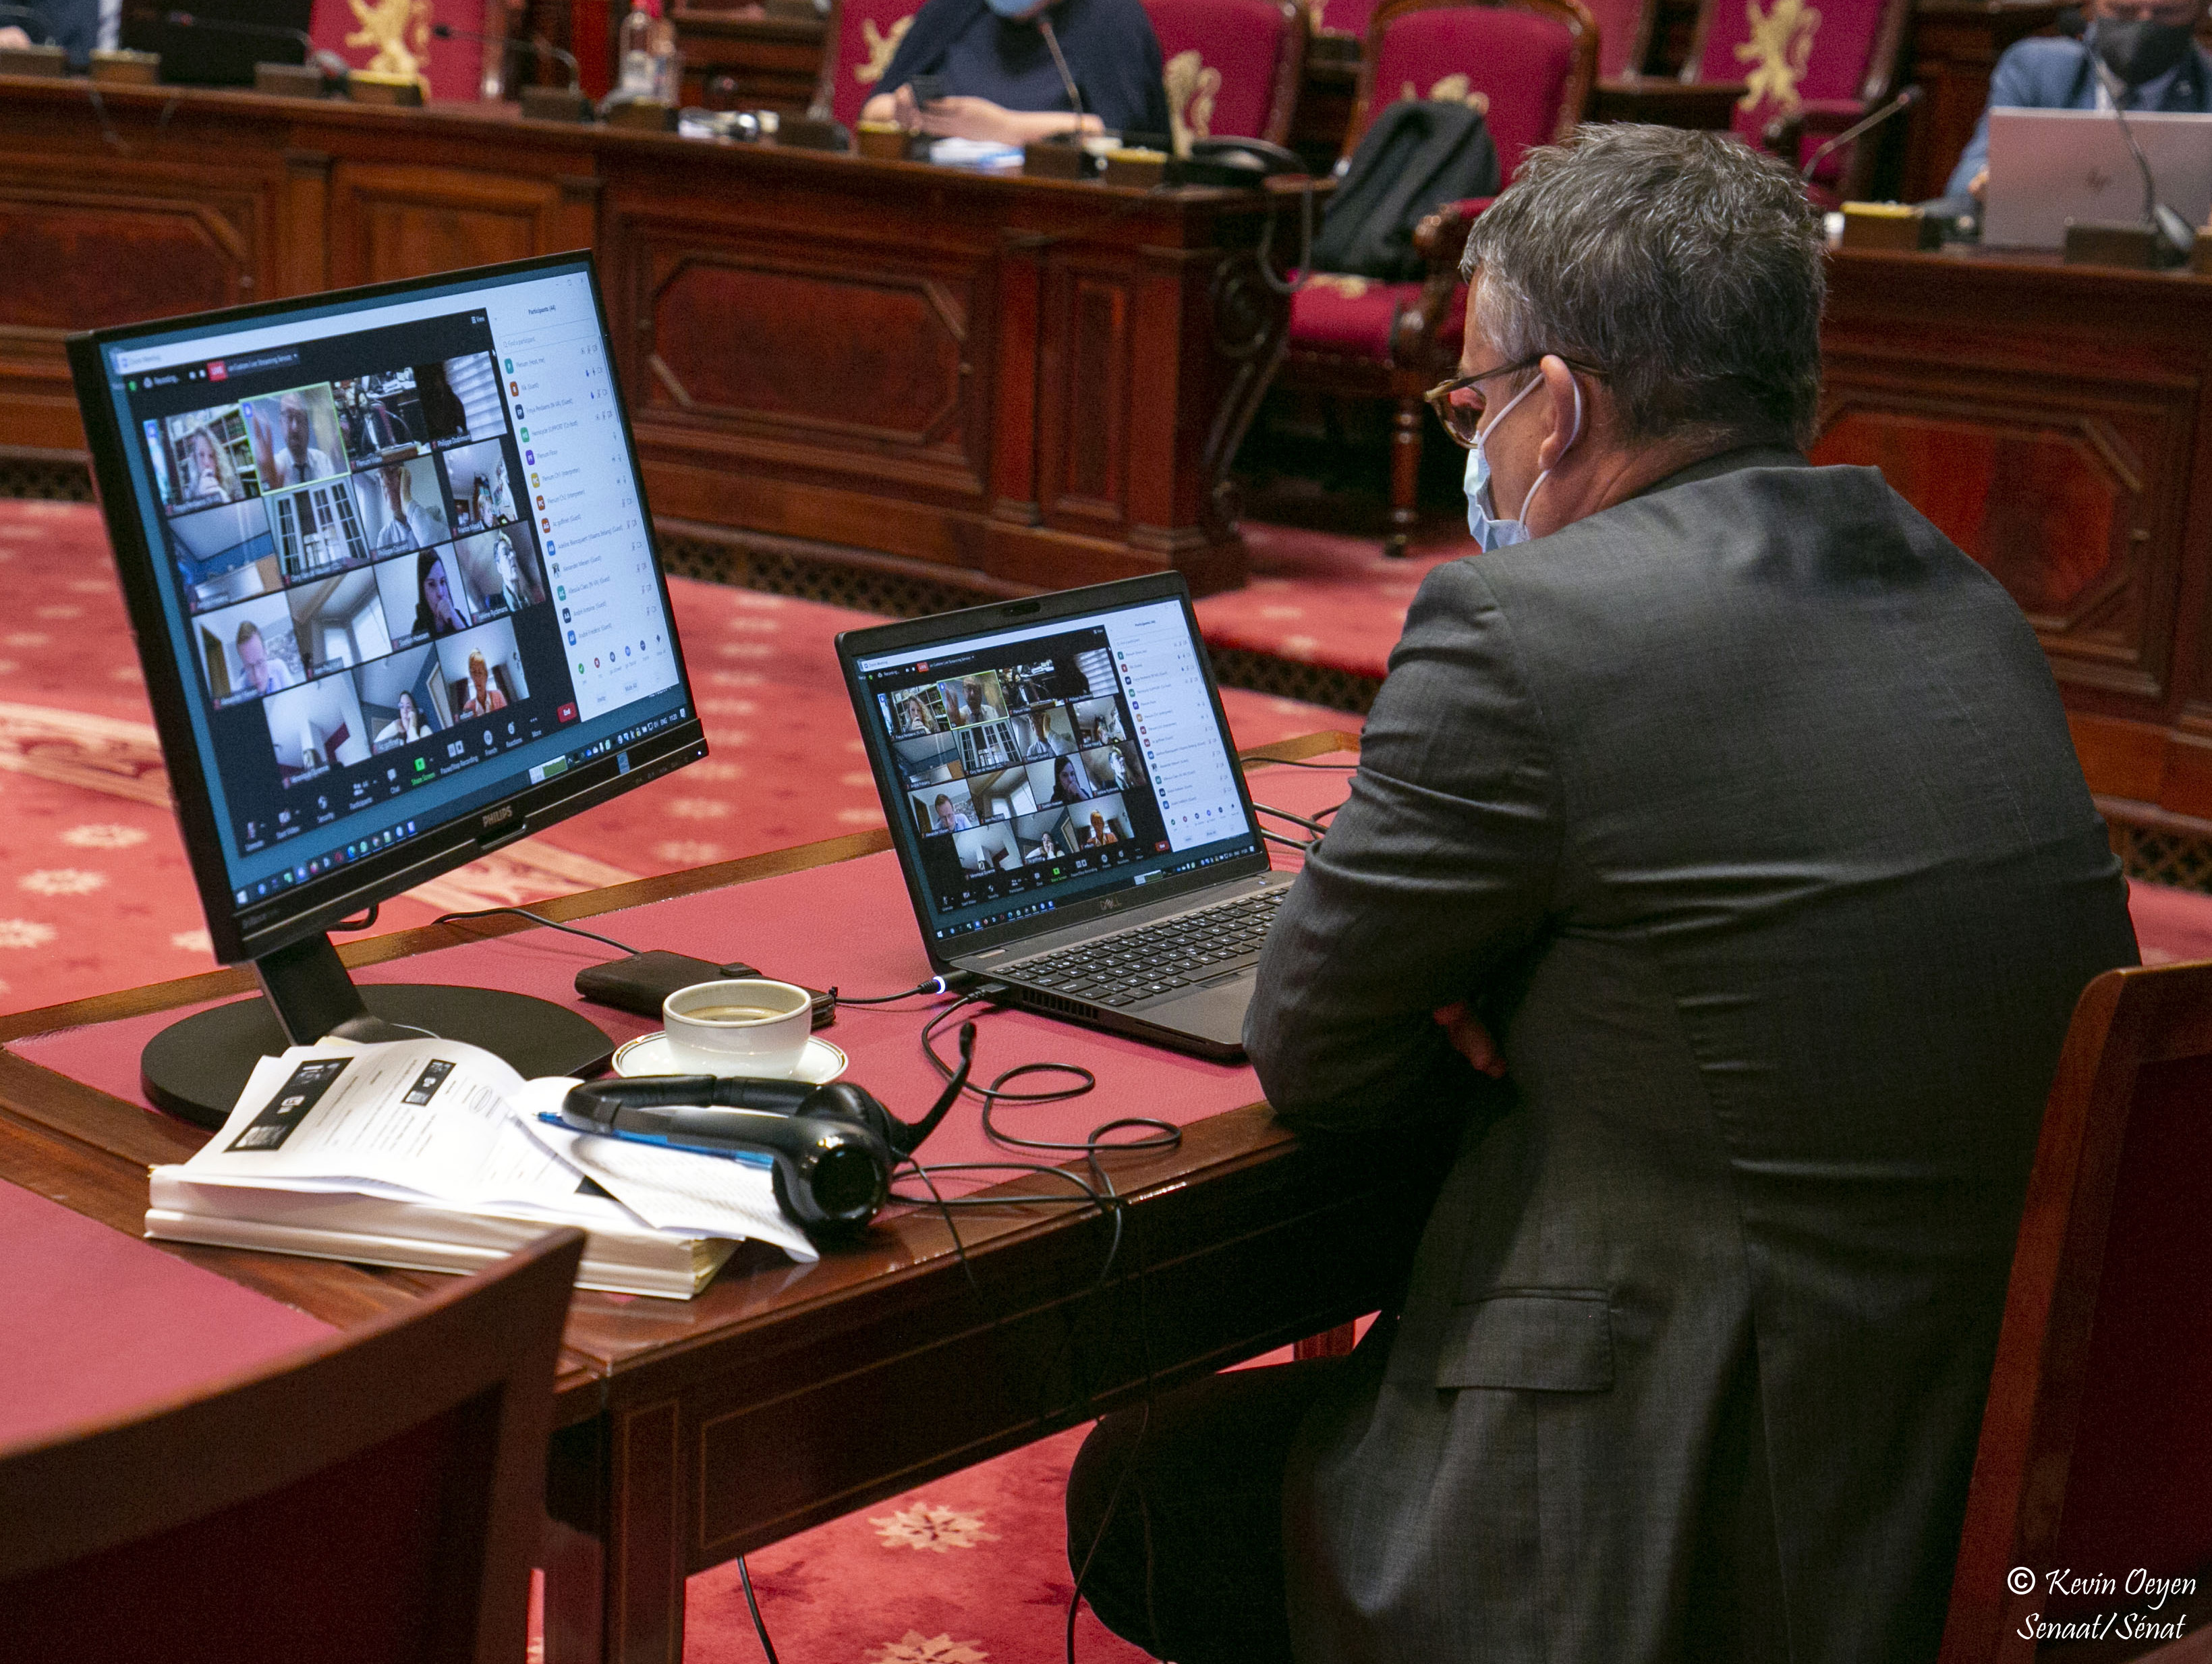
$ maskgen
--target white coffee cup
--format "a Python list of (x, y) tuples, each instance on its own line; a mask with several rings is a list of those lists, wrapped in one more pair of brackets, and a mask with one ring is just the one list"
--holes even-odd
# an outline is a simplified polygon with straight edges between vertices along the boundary
[(737, 978), (696, 984), (677, 990), (665, 998), (663, 1010), (668, 1053), (678, 1072), (736, 1076), (787, 1076), (797, 1069), (811, 1027), (811, 999), (807, 990), (791, 984), (763, 978)]

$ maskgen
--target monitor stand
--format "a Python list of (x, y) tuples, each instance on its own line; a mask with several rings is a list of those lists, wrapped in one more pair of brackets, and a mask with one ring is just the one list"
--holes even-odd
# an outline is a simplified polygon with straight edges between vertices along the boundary
[(547, 1000), (501, 990), (437, 984), (353, 984), (327, 936), (319, 934), (254, 961), (265, 996), (210, 1009), (173, 1024), (152, 1038), (141, 1054), (142, 1086), (152, 1104), (204, 1128), (222, 1127), (260, 1058), (329, 1036), (366, 1042), (429, 1037), (465, 1041), (498, 1055), (525, 1077), (591, 1075), (608, 1064), (613, 1044), (593, 1023), (576, 1012)]

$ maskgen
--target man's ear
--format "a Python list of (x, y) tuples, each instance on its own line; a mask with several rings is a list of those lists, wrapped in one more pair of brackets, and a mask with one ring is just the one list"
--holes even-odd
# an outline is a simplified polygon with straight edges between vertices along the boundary
[(1547, 355), (1540, 361), (1539, 370), (1543, 384), (1541, 397), (1546, 405), (1550, 430), (1540, 446), (1536, 464), (1540, 470), (1553, 470), (1575, 446), (1587, 444), (1594, 413), (1589, 393), (1580, 387), (1573, 371), (1557, 355)]

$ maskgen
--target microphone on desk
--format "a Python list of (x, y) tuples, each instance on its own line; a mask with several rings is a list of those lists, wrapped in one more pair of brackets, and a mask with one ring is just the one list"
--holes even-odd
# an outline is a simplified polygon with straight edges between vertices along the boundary
[(1079, 143), (1084, 113), (1084, 107), (1079, 89), (1064, 56), (1048, 13), (1041, 11), (1034, 20), (1043, 37), (1068, 96), (1076, 118), (1075, 125), (1068, 136), (1070, 143)]
[(568, 88), (570, 92), (580, 92), (580, 72), (579, 61), (573, 53), (541, 39), (526, 40), (517, 36), (497, 38), (443, 22), (433, 24), (431, 33), (436, 38), (445, 40), (464, 39), (483, 44), (499, 44), (507, 52), (526, 49), (554, 58), (566, 68), (568, 78)]
[(1918, 84), (1909, 84), (1899, 91), (1893, 99), (1856, 123), (1820, 145), (1801, 168), (1801, 183), (1809, 184), (1818, 166), (1834, 152), (1917, 102), (1923, 94)]
[(172, 27), (296, 42), (303, 51), (303, 63), (320, 71), (327, 85), (342, 84), (349, 72), (349, 66), (335, 52), (317, 46), (308, 32), (285, 27), (201, 16), (186, 10), (169, 10), (162, 20)]
[(2122, 107), (2128, 88), (2092, 46), (2087, 50), (2091, 66), (2111, 103), (2113, 114), (2141, 176), (2143, 192), (2142, 222), (2152, 232), (2154, 263), (2161, 267), (2181, 265), (2188, 259), (2194, 241), (2194, 231), (2175, 210), (2159, 200), (2154, 175)]

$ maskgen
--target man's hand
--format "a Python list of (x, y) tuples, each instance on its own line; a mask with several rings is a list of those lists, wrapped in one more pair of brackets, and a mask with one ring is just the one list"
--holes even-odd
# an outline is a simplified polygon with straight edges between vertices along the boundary
[(14, 26), (0, 27), (0, 49), (26, 48), (33, 45), (27, 34), (22, 28)]
[(1487, 1028), (1470, 1013), (1465, 1002), (1455, 1002), (1436, 1009), (1431, 1018), (1444, 1031), (1450, 1044), (1480, 1072), (1493, 1078), (1504, 1078), (1507, 1066)]
[(1984, 201), (1989, 175), (1988, 169), (1984, 168), (1975, 174), (1970, 181), (1967, 188), (1970, 195), (1978, 202)]

